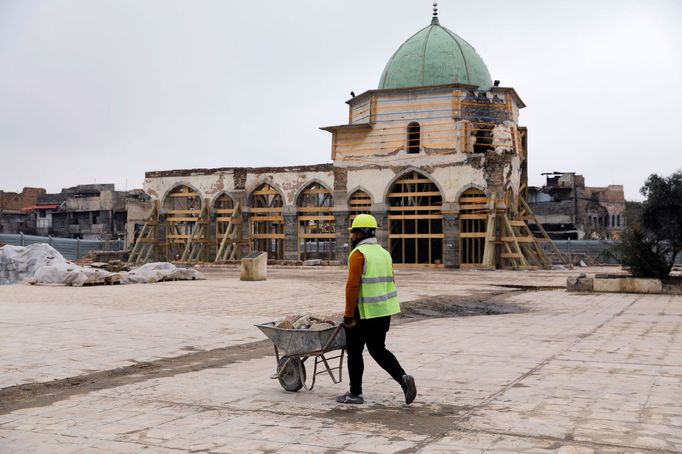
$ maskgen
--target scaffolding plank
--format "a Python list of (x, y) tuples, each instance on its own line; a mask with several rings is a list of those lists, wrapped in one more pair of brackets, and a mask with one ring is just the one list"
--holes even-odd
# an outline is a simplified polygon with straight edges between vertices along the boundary
[(387, 216), (389, 220), (395, 220), (404, 219), (409, 220), (430, 219), (441, 219), (443, 218), (442, 214), (414, 214), (406, 215), (394, 214), (390, 214)]
[(281, 213), (282, 209), (282, 207), (265, 207), (267, 208), (259, 207), (253, 207), (255, 208), (250, 208), (247, 210), (251, 213)]
[(333, 233), (303, 233), (299, 235), (299, 237), (305, 239), (335, 239), (337, 234)]
[(282, 233), (275, 233), (273, 234), (251, 234), (250, 237), (252, 239), (284, 239), (286, 234)]
[(436, 234), (432, 233), (430, 234), (389, 234), (390, 239), (391, 238), (440, 238), (444, 238), (444, 234)]
[(422, 192), (413, 192), (389, 193), (387, 197), (424, 197), (437, 196), (441, 196), (441, 193), (438, 191), (424, 191)]
[(306, 213), (315, 212), (329, 212), (333, 211), (333, 207), (299, 207), (298, 210), (300, 212), (308, 212)]
[(309, 220), (318, 221), (332, 221), (336, 220), (334, 215), (305, 215), (303, 216), (299, 216), (298, 219), (300, 221), (311, 221)]
[(284, 217), (280, 215), (278, 216), (250, 216), (249, 219), (250, 222), (265, 222), (280, 223), (284, 223)]
[(165, 214), (169, 215), (184, 214), (192, 214), (199, 215), (201, 214), (201, 210), (195, 209), (189, 209), (185, 210), (165, 210)]

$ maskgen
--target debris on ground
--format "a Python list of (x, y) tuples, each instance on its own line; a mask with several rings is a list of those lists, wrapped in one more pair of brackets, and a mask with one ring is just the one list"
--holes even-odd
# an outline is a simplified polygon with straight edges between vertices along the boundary
[(275, 322), (275, 327), (282, 329), (299, 329), (322, 330), (330, 328), (336, 325), (336, 322), (326, 317), (322, 317), (309, 314), (297, 314), (283, 317), (279, 319)]
[(193, 269), (179, 268), (172, 264), (160, 262), (146, 264), (129, 272), (123, 271), (115, 272), (111, 270), (123, 268), (120, 263), (96, 263), (96, 266), (81, 266), (65, 259), (56, 249), (45, 243), (36, 243), (25, 247), (7, 245), (0, 248), (0, 285), (16, 284), (18, 283), (63, 285), (74, 286), (116, 284), (147, 283), (174, 280), (193, 280), (204, 279), (200, 273)]

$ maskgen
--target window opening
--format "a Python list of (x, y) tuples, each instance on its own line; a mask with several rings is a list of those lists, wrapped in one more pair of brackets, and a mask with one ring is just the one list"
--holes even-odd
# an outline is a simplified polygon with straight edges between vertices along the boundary
[(464, 268), (478, 265), (482, 265), (485, 246), (485, 242), (488, 216), (485, 212), (489, 200), (481, 190), (471, 188), (466, 190), (459, 198), (460, 210), (459, 216), (460, 220), (460, 236), (459, 240), (460, 248), (460, 267)]
[(333, 198), (331, 192), (319, 183), (313, 183), (302, 191), (297, 202), (298, 208), (298, 218), (299, 256), (301, 260), (317, 259), (334, 260), (336, 256), (335, 252), (336, 246), (335, 218), (333, 214)]
[(263, 184), (256, 189), (251, 195), (249, 206), (249, 230), (250, 234), (249, 238), (250, 250), (267, 252), (268, 258), (278, 260), (284, 259), (284, 219), (282, 215), (283, 200), (279, 192), (271, 186), (267, 184)]
[(425, 176), (413, 171), (397, 180), (392, 186), (388, 195), (389, 246), (394, 262), (398, 264), (410, 264), (442, 266), (443, 245), (442, 200), (441, 194), (434, 182)]
[(413, 122), (408, 125), (407, 132), (407, 153), (415, 154), (420, 152), (420, 126), (417, 122)]

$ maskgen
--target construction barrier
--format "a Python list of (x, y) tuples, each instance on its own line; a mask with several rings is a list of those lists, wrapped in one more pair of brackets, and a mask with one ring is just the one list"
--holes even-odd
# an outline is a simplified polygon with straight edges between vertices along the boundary
[(63, 238), (59, 238), (48, 236), (25, 235), (20, 233), (18, 234), (0, 234), (0, 242), (11, 245), (18, 246), (26, 246), (36, 243), (47, 243), (57, 250), (68, 260), (75, 260), (86, 256), (89, 252), (94, 250), (101, 251), (117, 251), (125, 249), (125, 240), (90, 240)]
[[(588, 264), (619, 264), (619, 254), (616, 249), (620, 242), (613, 240), (553, 240), (555, 245), (565, 257), (568, 260), (574, 263), (586, 257), (590, 259), (584, 261)], [(676, 264), (682, 264), (682, 253), (676, 257)], [(548, 246), (543, 245), (543, 249), (549, 249)], [(587, 263), (589, 261), (593, 263)]]

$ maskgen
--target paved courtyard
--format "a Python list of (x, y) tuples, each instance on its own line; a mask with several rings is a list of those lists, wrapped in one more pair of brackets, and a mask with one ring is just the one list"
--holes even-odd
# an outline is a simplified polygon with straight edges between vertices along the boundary
[(0, 286), (0, 400), (0, 453), (216, 452), (420, 452), (427, 453), (540, 452), (579, 453), (602, 452), (682, 453), (682, 296), (617, 294), (570, 294), (560, 288), (575, 271), (481, 272), (400, 269), (396, 277), (402, 301), (440, 301), (493, 303), (517, 309), (512, 314), (459, 317), (422, 316), (395, 318), (387, 344), (417, 381), (419, 395), (412, 406), (404, 406), (401, 389), (367, 357), (365, 376), (365, 406), (348, 407), (335, 403), (334, 396), (347, 390), (347, 375), (339, 386), (322, 374), (312, 392), (287, 393), (270, 377), (276, 366), (270, 342), (252, 325), (292, 313), (340, 314), (343, 307), (344, 269), (271, 269), (267, 282), (240, 282), (236, 270), (207, 270), (205, 281), (77, 288), (21, 286)]

